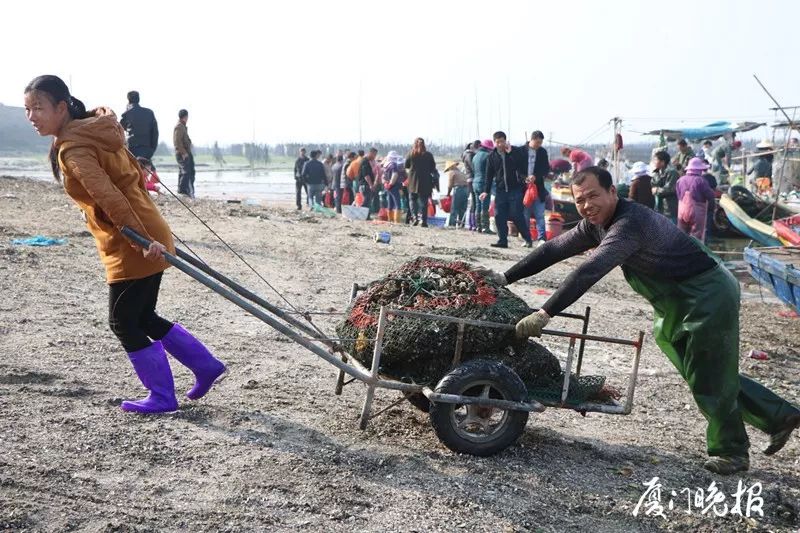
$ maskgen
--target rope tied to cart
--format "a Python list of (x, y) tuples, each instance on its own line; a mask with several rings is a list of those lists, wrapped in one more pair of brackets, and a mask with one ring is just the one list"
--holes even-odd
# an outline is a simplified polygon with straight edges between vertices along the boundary
[[(314, 330), (324, 337), (325, 333), (313, 322), (312, 314), (306, 310), (300, 310), (293, 304), (243, 257), (226, 241), (201, 217), (186, 203), (174, 192), (162, 182), (159, 184), (188, 211), (210, 232), (239, 260), (250, 270), (282, 300), (289, 306), (293, 313), (305, 319)], [(173, 236), (180, 242), (201, 262), (207, 265), (206, 261), (186, 244), (180, 237), (173, 232)]]

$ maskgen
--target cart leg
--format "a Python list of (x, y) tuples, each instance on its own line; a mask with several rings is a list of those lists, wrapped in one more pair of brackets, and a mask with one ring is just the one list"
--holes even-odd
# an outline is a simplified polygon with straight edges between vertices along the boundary
[[(345, 374), (344, 370), (339, 370), (337, 379), (335, 387), (335, 395), (341, 395), (343, 390)], [(346, 362), (347, 358), (343, 356), (341, 361)]]
[(367, 392), (363, 406), (359, 424), (360, 429), (366, 429), (370, 416), (375, 389), (375, 382), (378, 378), (382, 348), (382, 344), (387, 318), (387, 312), (385, 307), (381, 306), (378, 323), (371, 370), (371, 377), (370, 381), (367, 385)]
[[(343, 389), (345, 376), (345, 372), (343, 370), (339, 370), (335, 387), (335, 395), (341, 395)], [(353, 283), (348, 304), (352, 303), (356, 296), (358, 292), (360, 287), (357, 283)], [(343, 353), (342, 358), (342, 362), (347, 362), (347, 357)]]
[(561, 404), (564, 405), (567, 401), (569, 390), (569, 386), (571, 375), (573, 359), (575, 351), (575, 338), (571, 336), (569, 345), (567, 359), (565, 364), (563, 385), (561, 399)]
[(369, 385), (368, 387), (359, 422), (359, 427), (361, 430), (365, 430), (368, 424), (370, 418), (371, 408), (374, 397), (375, 386)]
[[(577, 364), (575, 373), (576, 377), (580, 377), (584, 352), (585, 344), (586, 340), (582, 338), (579, 343), (579, 347)], [(583, 320), (582, 334), (586, 335), (588, 331), (589, 320), (590, 318), (591, 307), (587, 306), (585, 312)]]
[(638, 375), (638, 370), (644, 337), (644, 332), (640, 330), (639, 335), (638, 343), (629, 378), (628, 388), (626, 392), (626, 398), (623, 411), (623, 414), (628, 414), (632, 411), (634, 392)]

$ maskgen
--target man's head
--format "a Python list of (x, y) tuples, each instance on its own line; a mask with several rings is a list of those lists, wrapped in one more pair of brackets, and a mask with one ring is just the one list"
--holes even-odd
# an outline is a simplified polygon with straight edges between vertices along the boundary
[(471, 148), (473, 151), (477, 151), (480, 147), (481, 145), (481, 141), (480, 140), (476, 140), (471, 143)]
[(362, 149), (361, 149), (357, 152), (359, 157), (364, 157), (365, 155), (365, 151)]
[(303, 147), (299, 149), (299, 153), (300, 157), (306, 157), (306, 154), (307, 152), (305, 147)]
[(657, 170), (661, 170), (666, 168), (669, 164), (670, 160), (670, 156), (668, 152), (664, 151), (659, 151), (654, 154), (653, 161), (654, 165)]
[(713, 145), (712, 141), (708, 140), (707, 140), (703, 142), (703, 147), (707, 148), (711, 148)]
[(531, 138), (529, 142), (529, 147), (533, 149), (539, 149), (542, 145), (544, 140), (544, 136), (542, 132), (537, 130), (532, 133)]
[(131, 91), (127, 93), (127, 99), (129, 104), (139, 104), (140, 100), (140, 96), (138, 92), (139, 91)]
[(577, 173), (572, 179), (570, 183), (576, 207), (580, 215), (594, 225), (604, 227), (608, 225), (616, 209), (618, 201), (617, 191), (610, 173), (602, 168), (591, 166)]
[(315, 160), (319, 158), (321, 152), (319, 151), (321, 150), (312, 150), (310, 154), (310, 157)]
[(181, 109), (178, 114), (179, 120), (185, 124), (188, 122), (188, 111), (185, 109)]
[(370, 148), (368, 152), (368, 156), (367, 156), (370, 161), (372, 161), (376, 159), (378, 151), (376, 148), (372, 147), (373, 148)]
[(686, 140), (684, 139), (679, 139), (677, 143), (679, 150), (684, 151), (686, 151), (688, 144)]
[(496, 148), (498, 152), (502, 152), (506, 151), (507, 147), (507, 139), (506, 134), (502, 131), (496, 131), (493, 135), (493, 139)]
[(351, 161), (355, 159), (356, 159), (357, 155), (356, 152), (352, 151), (349, 151), (347, 155), (347, 159)]

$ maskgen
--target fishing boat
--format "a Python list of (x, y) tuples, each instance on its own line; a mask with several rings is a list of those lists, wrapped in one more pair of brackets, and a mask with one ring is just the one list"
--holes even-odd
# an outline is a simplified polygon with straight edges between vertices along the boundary
[(800, 214), (776, 220), (772, 224), (780, 241), (787, 246), (800, 246)]
[(750, 269), (751, 275), (762, 284), (770, 288), (778, 298), (798, 312), (800, 312), (800, 248), (790, 247), (766, 248), (753, 248), (749, 246), (744, 249), (744, 258)]
[(723, 194), (720, 200), (720, 204), (732, 226), (741, 233), (765, 246), (772, 246), (779, 247), (783, 244), (779, 239), (774, 227), (759, 220), (753, 218), (749, 215), (727, 194)]
[(581, 217), (577, 210), (571, 190), (569, 186), (560, 186), (554, 183), (550, 191), (550, 195), (553, 201), (553, 210), (558, 213), (563, 217), (565, 223), (569, 224), (579, 221)]

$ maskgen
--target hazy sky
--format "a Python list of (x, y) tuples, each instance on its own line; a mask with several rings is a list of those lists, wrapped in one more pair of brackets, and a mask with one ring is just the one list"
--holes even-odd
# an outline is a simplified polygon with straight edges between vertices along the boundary
[(70, 83), (73, 94), (89, 106), (110, 105), (118, 114), (125, 110), (125, 92), (139, 89), (143, 105), (154, 109), (167, 142), (179, 108), (190, 110), (189, 132), (196, 144), (218, 142), (343, 141), (362, 139), (411, 142), (416, 135), (441, 142), (458, 143), (477, 137), (476, 94), (481, 138), (498, 129), (510, 129), (513, 140), (536, 128), (557, 140), (572, 143), (611, 140), (605, 125), (614, 115), (623, 117), (624, 133), (632, 141), (636, 132), (661, 127), (696, 126), (720, 119), (773, 121), (772, 103), (752, 77), (755, 72), (783, 105), (800, 105), (800, 72), (795, 32), (800, 15), (800, 2), (761, 0), (639, 2), (503, 1), (288, 2), (198, 1), (68, 2), (2, 2), (0, 103), (22, 105), (22, 89), (32, 77), (45, 73), (57, 74)]

